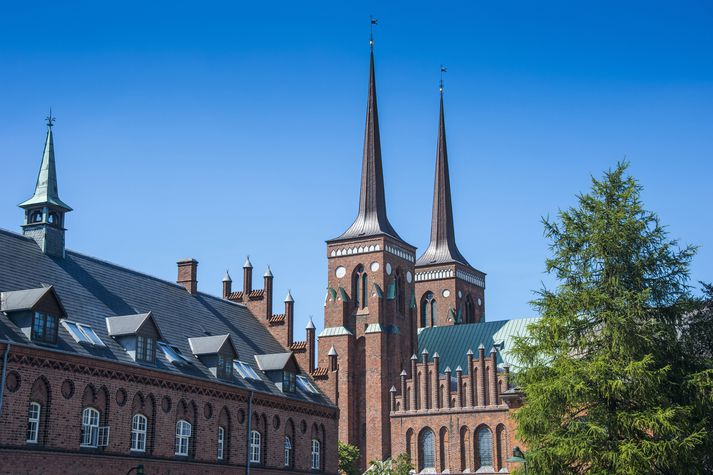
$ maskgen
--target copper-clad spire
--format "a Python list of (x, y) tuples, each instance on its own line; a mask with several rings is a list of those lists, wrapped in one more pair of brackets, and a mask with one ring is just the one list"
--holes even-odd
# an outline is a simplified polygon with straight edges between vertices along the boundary
[(379, 129), (374, 66), (373, 41), (371, 42), (369, 86), (362, 169), (359, 208), (358, 214), (353, 224), (340, 236), (334, 240), (350, 239), (385, 234), (401, 240), (389, 222), (386, 213), (385, 197)]
[(439, 120), (437, 154), (434, 188), (434, 193), (430, 243), (423, 255), (418, 259), (416, 265), (425, 265), (442, 263), (457, 262), (470, 266), (470, 265), (457, 248), (454, 229), (447, 150), (444, 113), (443, 92), (443, 86), (441, 81), (440, 94), (440, 115)]

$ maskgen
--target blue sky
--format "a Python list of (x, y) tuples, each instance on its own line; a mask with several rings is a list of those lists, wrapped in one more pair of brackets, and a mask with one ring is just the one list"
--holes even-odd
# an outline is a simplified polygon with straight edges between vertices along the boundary
[(32, 194), (44, 138), (44, 118), (50, 105), (56, 117), (55, 137), (61, 197), (76, 210), (67, 217), (69, 248), (174, 281), (176, 259), (192, 256), (199, 260), (199, 289), (218, 295), (226, 266), (240, 287), (244, 256), (249, 253), (258, 277), (270, 263), (275, 275), (277, 312), (288, 287), (295, 297), (299, 340), (309, 314), (321, 328), (326, 278), (325, 240), (339, 235), (352, 221), (356, 213), (367, 85), (369, 14), (380, 20), (375, 32), (378, 94), (389, 219), (403, 238), (423, 251), (428, 241), (436, 140), (438, 65), (446, 64), (446, 115), (456, 229), (460, 248), (473, 265), (487, 273), (486, 319), (495, 320), (531, 315), (532, 291), (541, 285), (547, 248), (539, 219), (574, 204), (576, 194), (588, 190), (590, 180), (626, 156), (643, 187), (645, 205), (660, 214), (672, 237), (701, 246), (692, 268), (693, 280), (713, 280), (713, 189), (713, 4), (706, 2), (254, 2), (244, 5), (233, 2), (37, 2), (5, 4), (0, 24), (0, 227), (18, 231), (22, 213), (15, 205)]

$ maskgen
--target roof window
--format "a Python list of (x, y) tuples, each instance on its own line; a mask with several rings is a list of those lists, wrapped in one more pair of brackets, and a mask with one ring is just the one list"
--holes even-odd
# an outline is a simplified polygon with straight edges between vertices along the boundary
[(106, 346), (100, 338), (90, 326), (64, 319), (60, 321), (64, 327), (78, 343), (85, 343), (97, 346)]
[(238, 360), (234, 360), (234, 366), (236, 370), (244, 379), (260, 380), (257, 374), (252, 367), (248, 364)]

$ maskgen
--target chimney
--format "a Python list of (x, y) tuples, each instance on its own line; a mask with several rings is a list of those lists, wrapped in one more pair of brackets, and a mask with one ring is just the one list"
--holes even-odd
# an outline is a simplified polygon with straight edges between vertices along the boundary
[(223, 298), (227, 300), (232, 292), (232, 280), (229, 274), (228, 270), (227, 269), (225, 275), (222, 280), (223, 292)]
[(287, 337), (288, 341), (288, 348), (293, 342), (293, 332), (292, 332), (294, 317), (294, 300), (292, 296), (290, 290), (284, 300), (285, 318), (285, 322), (288, 328), (288, 333)]
[[(306, 341), (307, 345), (308, 359), (309, 371), (312, 372), (315, 367), (315, 326), (313, 322), (311, 316), (306, 328)], [(336, 363), (336, 356), (335, 361)]]
[(247, 256), (246, 260), (243, 267), (244, 274), (243, 293), (243, 301), (247, 301), (249, 295), (252, 290), (252, 269), (253, 267), (250, 261), (249, 256)]
[(198, 261), (194, 259), (185, 259), (177, 261), (178, 271), (177, 283), (185, 288), (192, 295), (197, 295), (197, 271)]
[[(268, 266), (266, 271), (264, 275), (265, 311), (265, 318), (269, 320), (272, 316), (273, 312), (273, 275), (269, 266)], [(292, 342), (292, 329), (291, 326), (288, 330), (288, 347)]]

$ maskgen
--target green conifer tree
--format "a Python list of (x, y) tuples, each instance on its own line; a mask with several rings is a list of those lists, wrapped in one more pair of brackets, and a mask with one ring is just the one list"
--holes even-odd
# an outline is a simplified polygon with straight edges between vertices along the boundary
[(592, 179), (592, 191), (578, 197), (578, 206), (561, 212), (556, 220), (544, 219), (545, 234), (550, 240), (551, 257), (546, 260), (546, 270), (557, 279), (557, 288), (540, 290), (534, 304), (542, 318), (530, 326), (529, 337), (517, 339), (514, 351), (520, 362), (516, 382), (525, 393), (526, 403), (515, 415), (518, 425), (518, 435), (527, 447), (527, 467), (530, 474), (607, 474), (700, 473), (695, 464), (697, 452), (706, 439), (705, 423), (695, 416), (694, 404), (689, 397), (682, 397), (687, 377), (673, 361), (680, 357), (679, 324), (690, 300), (689, 265), (696, 249), (692, 247), (679, 248), (677, 242), (670, 239), (655, 214), (645, 210), (640, 200), (641, 186), (626, 173), (627, 163), (621, 163), (600, 180)]

